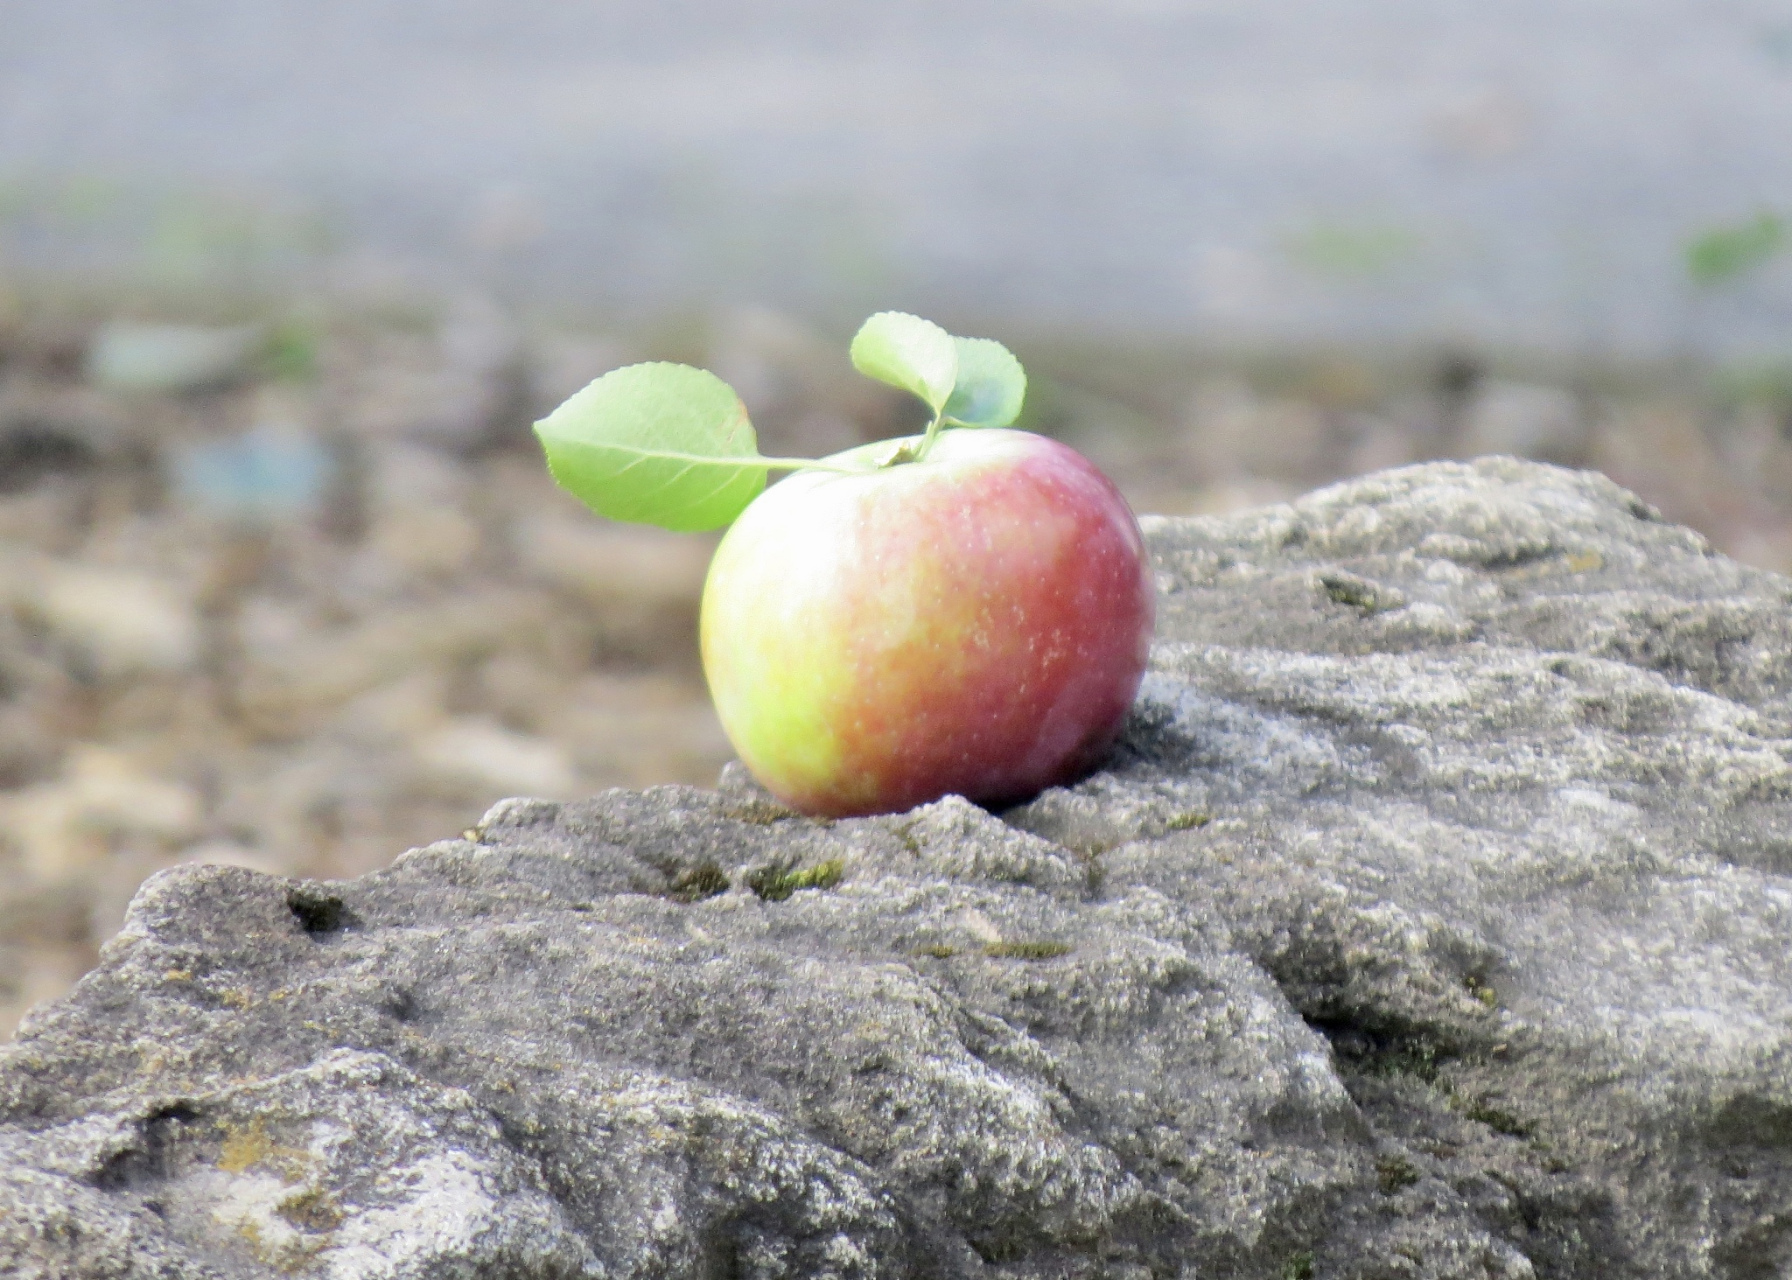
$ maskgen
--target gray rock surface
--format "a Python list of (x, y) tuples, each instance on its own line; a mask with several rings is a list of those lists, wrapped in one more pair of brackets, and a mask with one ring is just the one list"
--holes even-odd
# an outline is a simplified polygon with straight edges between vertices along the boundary
[(216, 865), (168, 870), (145, 885), (102, 963), (67, 999), (37, 1009), (0, 1057), (0, 1272), (30, 1277), (1180, 1277), (1315, 1278), (1774, 1277), (1792, 1270), (1792, 582), (1727, 561), (1599, 476), (1497, 459), (1386, 472), (1240, 517), (1147, 522), (1164, 592), (1155, 660), (1126, 738), (1106, 771), (997, 817), (953, 798), (898, 816), (820, 824), (788, 813), (731, 772), (718, 790), (611, 791), (581, 804), (505, 801), (471, 832), (353, 881), (318, 884)]

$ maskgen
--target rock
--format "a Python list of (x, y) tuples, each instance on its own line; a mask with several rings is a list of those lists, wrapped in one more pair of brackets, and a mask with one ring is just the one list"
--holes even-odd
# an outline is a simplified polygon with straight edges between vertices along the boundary
[(446, 577), (468, 570), (480, 548), (480, 532), (476, 523), (461, 511), (451, 508), (412, 507), (396, 507), (375, 518), (368, 532), (368, 558), (378, 561), (392, 578)]
[(537, 692), (526, 700), (542, 709), (540, 730), (570, 745), (582, 774), (618, 784), (643, 785), (669, 777), (713, 777), (733, 753), (699, 678), (682, 679), (666, 675), (629, 676), (592, 673), (575, 681), (563, 682), (552, 697)]
[(37, 541), (45, 531), (43, 522), (27, 518), (17, 496), (58, 489), (80, 526), (89, 525), (98, 511), (108, 506), (144, 509), (158, 500), (162, 486), (160, 448), (153, 414), (129, 412), (119, 398), (95, 389), (12, 373), (0, 381), (0, 507), (9, 508), (0, 514), (0, 541)]
[(599, 609), (660, 608), (688, 608), (701, 591), (714, 541), (666, 533), (656, 528), (603, 521), (584, 514), (542, 513), (517, 520), (513, 540), (520, 563), (533, 576), (558, 587)]
[(127, 420), (111, 410), (99, 393), (84, 389), (50, 388), (13, 378), (0, 387), (0, 494), (19, 492), (50, 476), (87, 473), (105, 464), (115, 464), (125, 459), (137, 442)]
[(94, 335), (87, 352), (86, 373), (89, 382), (106, 390), (168, 392), (192, 391), (226, 384), (245, 376), (267, 337), (260, 325), (212, 326), (112, 321), (101, 326)]
[(31, 880), (52, 881), (79, 874), (105, 861), (122, 844), (147, 844), (159, 850), (170, 850), (197, 834), (202, 813), (201, 799), (187, 786), (154, 777), (115, 750), (90, 745), (73, 750), (61, 777), (0, 795), (0, 836), (18, 855), (21, 868)]
[[(11, 970), (32, 1000), (54, 993), (93, 962), (94, 942), (116, 932), (137, 887), (148, 875), (172, 863), (178, 850), (199, 835), (204, 818), (202, 797), (186, 785), (153, 775), (121, 751), (87, 743), (70, 751), (60, 776), (0, 794), (0, 855), (12, 864), (0, 889), (0, 937), (10, 944), (0, 951), (0, 969)], [(5, 988), (0, 982), (0, 1016), (16, 1017)], [(25, 954), (9, 955), (17, 945)]]
[(283, 637), (278, 610), (255, 610), (259, 650), (251, 656), (237, 694), (238, 714), (259, 732), (278, 737), (292, 737), (308, 731), (349, 700), (388, 683), (433, 667), (459, 665), (483, 656), (544, 625), (542, 604), (515, 592), (484, 586), (421, 605), (389, 608), (363, 621), (327, 630), (289, 627)]
[(1770, 1277), (1792, 1266), (1792, 582), (1729, 562), (1609, 481), (1509, 458), (1385, 472), (1240, 516), (1146, 521), (1163, 597), (1153, 666), (1123, 741), (1105, 771), (997, 817), (953, 797), (902, 815), (827, 823), (796, 816), (729, 768), (720, 789), (615, 790), (576, 804), (505, 800), (471, 830), (351, 882), (294, 881), (231, 866), (177, 866), (148, 881), (98, 966), (69, 998), (37, 1008), (0, 1056), (0, 1269), (24, 1276), (524, 1276), (1473, 1278)]
[(196, 508), (222, 518), (257, 523), (310, 514), (316, 509), (331, 482), (332, 459), (324, 444), (311, 435), (278, 422), (267, 422), (229, 439), (192, 442), (177, 451), (172, 462), (180, 499)]
[(180, 584), (163, 577), (133, 570), (46, 559), (18, 564), (16, 580), (11, 584), (12, 605), (30, 622), (44, 630), (69, 663), (84, 675), (108, 681), (147, 674), (173, 674), (189, 670), (199, 660), (202, 640), (199, 619)]
[(443, 451), (413, 444), (381, 442), (365, 456), (368, 507), (364, 546), (360, 547), (348, 575), (353, 584), (375, 601), (401, 593), (418, 578), (444, 578), (472, 568), (480, 547), (481, 531), (469, 512), (470, 477)]
[(569, 796), (578, 790), (577, 775), (565, 752), (555, 743), (535, 736), (519, 733), (481, 717), (459, 717), (424, 736), (415, 746), (419, 760), (428, 772), (450, 786), (450, 794), (457, 794), (470, 787), (503, 794), (525, 793), (544, 797)]
[(563, 513), (551, 510), (515, 519), (508, 541), (516, 562), (530, 580), (551, 589), (560, 599), (586, 617), (595, 630), (597, 645), (607, 653), (665, 665), (669, 656), (695, 656), (697, 606), (716, 539), (673, 533), (661, 529), (603, 521), (577, 509)]

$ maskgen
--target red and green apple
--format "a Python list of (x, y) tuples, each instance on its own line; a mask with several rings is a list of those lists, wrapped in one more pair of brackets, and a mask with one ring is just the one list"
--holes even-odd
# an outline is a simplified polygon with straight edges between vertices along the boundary
[[(954, 337), (916, 317), (880, 312), (855, 337), (851, 357), (863, 372), (916, 393), (934, 412), (926, 434), (862, 447), (818, 461), (762, 458), (739, 398), (713, 375), (679, 365), (632, 365), (597, 380), (536, 426), (556, 478), (600, 513), (690, 529), (732, 524), (712, 562), (702, 600), (701, 645), (705, 672), (723, 729), (750, 772), (778, 798), (811, 815), (844, 816), (899, 811), (953, 792), (991, 807), (1016, 802), (1093, 770), (1113, 744), (1142, 677), (1153, 624), (1153, 588), (1138, 524), (1114, 485), (1078, 452), (1043, 436), (1006, 428), (1018, 413), (1026, 384), (1018, 363), (999, 343)], [(769, 468), (797, 472), (767, 490)]]

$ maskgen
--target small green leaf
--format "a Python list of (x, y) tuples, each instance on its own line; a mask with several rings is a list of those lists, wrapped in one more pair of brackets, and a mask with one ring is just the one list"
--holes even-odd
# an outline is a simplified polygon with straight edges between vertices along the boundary
[(951, 396), (958, 374), (958, 349), (953, 338), (944, 329), (919, 317), (899, 312), (880, 312), (870, 317), (861, 327), (851, 343), (850, 354), (854, 367), (867, 376), (918, 395), (937, 415)]
[(593, 381), (534, 426), (556, 481), (600, 514), (618, 520), (648, 523), (679, 531), (707, 530), (726, 526), (763, 490), (768, 467), (757, 449), (755, 433), (741, 400), (725, 382), (708, 372), (684, 365), (656, 362), (619, 368)]
[(999, 342), (986, 339), (955, 338), (958, 369), (956, 384), (944, 408), (945, 421), (971, 427), (1002, 427), (1013, 423), (1020, 413), (1026, 393), (1026, 377), (1020, 362)]

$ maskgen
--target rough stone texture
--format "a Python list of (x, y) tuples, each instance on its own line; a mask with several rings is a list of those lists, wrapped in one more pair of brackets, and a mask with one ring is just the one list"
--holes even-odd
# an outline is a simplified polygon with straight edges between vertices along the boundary
[(998, 818), (954, 798), (899, 816), (821, 824), (788, 814), (733, 774), (717, 790), (611, 791), (582, 804), (505, 801), (478, 828), (355, 881), (321, 884), (214, 866), (165, 871), (145, 885), (102, 963), (66, 1000), (39, 1008), (0, 1058), (0, 1272), (31, 1277), (1127, 1277), (1349, 1278), (1690, 1277), (1759, 1280), (1792, 1272), (1792, 582), (1729, 562), (1601, 477), (1497, 459), (1386, 472), (1238, 518), (1148, 522), (1163, 592), (1158, 651), (1127, 737), (1108, 770)]

